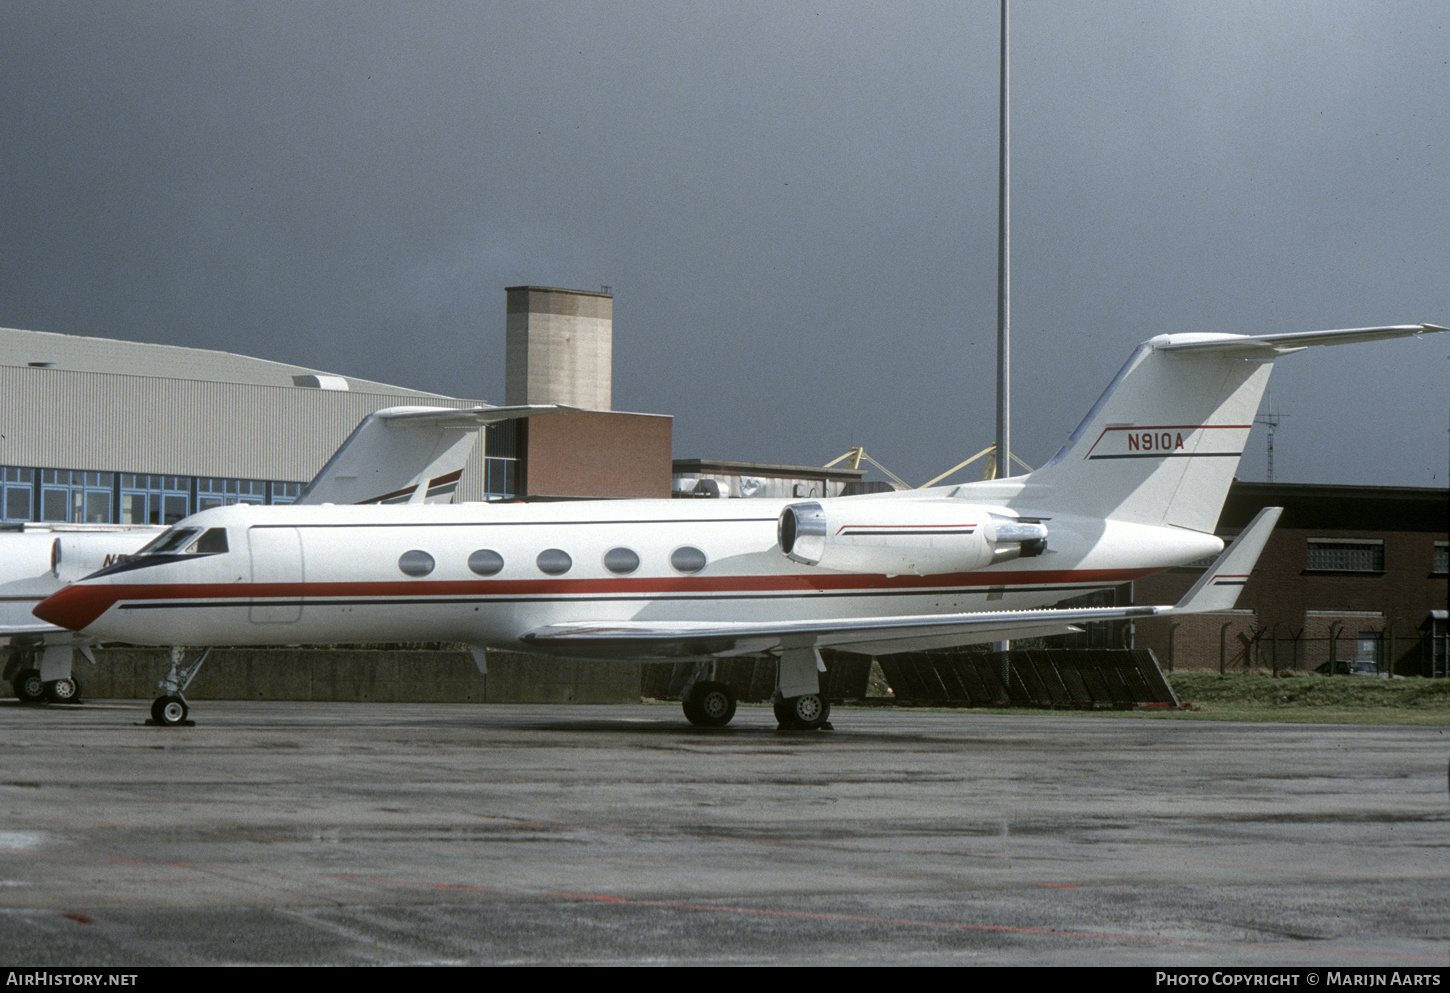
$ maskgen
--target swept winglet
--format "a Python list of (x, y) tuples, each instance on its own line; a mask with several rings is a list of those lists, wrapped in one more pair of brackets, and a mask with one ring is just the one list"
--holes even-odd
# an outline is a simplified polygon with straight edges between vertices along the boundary
[(1237, 599), (1283, 510), (1279, 507), (1268, 507), (1261, 510), (1250, 523), (1219, 556), (1204, 574), (1174, 607), (1163, 613), (1205, 613), (1232, 609)]

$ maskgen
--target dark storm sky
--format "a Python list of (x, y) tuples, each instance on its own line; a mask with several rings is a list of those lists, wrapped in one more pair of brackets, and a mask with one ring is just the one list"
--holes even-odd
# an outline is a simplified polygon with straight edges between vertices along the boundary
[[(917, 483), (991, 442), (994, 386), (998, 4), (993, 0), (942, 2), (203, 2), (11, 0), (0, 6), (0, 325), (230, 350), (443, 393), (502, 402), (504, 286), (525, 283), (615, 291), (615, 408), (675, 414), (675, 455), (819, 464), (857, 444)], [(1013, 6), (1013, 293), (1015, 450), (1034, 466), (1051, 456), (1139, 340), (1170, 330), (1267, 332), (1450, 320), (1450, 5), (1443, 2), (1016, 2)], [(1450, 453), (1450, 334), (1431, 339), (1317, 350), (1282, 359), (1275, 373), (1276, 477), (1283, 481), (1446, 486)], [(1264, 478), (1263, 429), (1256, 429), (1240, 475)]]

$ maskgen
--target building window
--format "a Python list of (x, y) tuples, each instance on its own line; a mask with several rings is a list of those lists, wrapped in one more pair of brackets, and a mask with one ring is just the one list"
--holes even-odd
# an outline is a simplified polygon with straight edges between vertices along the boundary
[(261, 505), (267, 503), (267, 484), (260, 480), (233, 479), (202, 477), (197, 480), (197, 512), (220, 506), (243, 504)]
[(1310, 571), (1359, 572), (1384, 572), (1384, 548), (1382, 540), (1362, 539), (1341, 539), (1335, 540), (1310, 538), (1308, 542), (1306, 562), (1306, 569)]
[(1450, 543), (1444, 542), (1436, 542), (1433, 550), (1432, 567), (1432, 575), (1445, 575), (1450, 574)]
[(191, 477), (130, 473), (122, 473), (120, 477), (119, 512), (118, 522), (124, 524), (172, 525), (190, 513)]
[(29, 468), (11, 467), (2, 467), (0, 471), (0, 512), (6, 522), (27, 522), (33, 520), (33, 503), (35, 471)]
[(112, 523), (113, 473), (44, 469), (41, 473), (41, 519), (46, 522), (67, 523)]
[(492, 500), (517, 498), (521, 491), (519, 454), (520, 448), (520, 419), (511, 419), (487, 425), (484, 430), (485, 478), (485, 499)]
[(271, 482), (270, 487), (270, 503), (276, 505), (293, 503), (300, 495), (303, 484), (298, 482)]
[(1428, 630), (1424, 645), (1427, 674), (1433, 678), (1450, 678), (1450, 636), (1447, 636), (1447, 619), (1446, 612), (1437, 610), (1432, 612), (1426, 624), (1422, 625), (1421, 630)]

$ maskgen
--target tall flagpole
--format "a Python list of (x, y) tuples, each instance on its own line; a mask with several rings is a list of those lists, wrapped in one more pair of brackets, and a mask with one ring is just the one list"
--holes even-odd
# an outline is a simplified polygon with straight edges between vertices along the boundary
[[(1000, 13), (999, 165), (999, 223), (997, 357), (996, 463), (995, 478), (1011, 476), (1010, 450), (1010, 190), (1009, 177), (1010, 159), (1008, 0), (1001, 0)], [(1008, 677), (1006, 655), (1012, 643), (1004, 638), (996, 647), (1003, 654), (1000, 674), (1005, 687)]]
[(1001, 0), (1000, 94), (999, 115), (999, 230), (998, 277), (996, 460), (996, 477), (1001, 478), (1011, 475), (1010, 454), (1010, 192), (1009, 100), (1008, 0)]

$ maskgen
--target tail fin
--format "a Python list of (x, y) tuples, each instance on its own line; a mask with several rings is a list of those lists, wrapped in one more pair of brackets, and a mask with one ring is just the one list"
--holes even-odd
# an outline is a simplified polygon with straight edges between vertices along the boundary
[(1311, 346), (1341, 344), (1447, 330), (1431, 325), (1400, 326), (1255, 336), (1220, 334), (1164, 334), (1140, 345), (1055, 458), (1026, 478), (1022, 501), (1037, 503), (1044, 488), (1052, 488), (1054, 508), (1090, 516), (1143, 524), (1175, 526), (1211, 534), (1214, 529), (1258, 409), (1275, 357)]
[(364, 418), (297, 498), (298, 504), (415, 503), (451, 503), (464, 467), (477, 440), (480, 428), (497, 421), (570, 410), (557, 404), (508, 407), (478, 407), (463, 409), (427, 407), (396, 407), (379, 410)]

